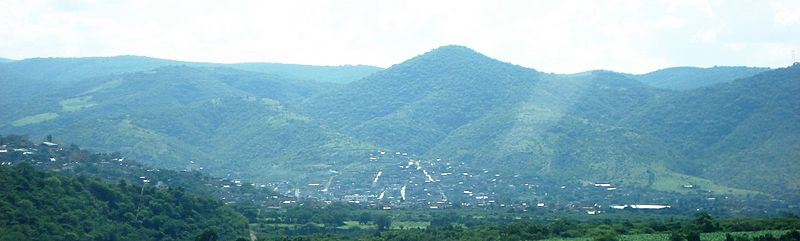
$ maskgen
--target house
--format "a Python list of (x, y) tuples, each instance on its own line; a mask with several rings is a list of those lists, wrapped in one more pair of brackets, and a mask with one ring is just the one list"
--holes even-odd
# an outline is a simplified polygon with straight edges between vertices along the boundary
[(59, 145), (55, 143), (47, 141), (43, 142), (42, 141), (41, 145), (46, 147), (53, 148), (58, 147)]
[(598, 187), (612, 187), (612, 185), (608, 182), (597, 182), (593, 184), (595, 185), (593, 186)]
[(628, 207), (635, 209), (639, 209), (654, 210), (670, 208), (672, 207), (668, 205), (650, 204), (633, 204)]

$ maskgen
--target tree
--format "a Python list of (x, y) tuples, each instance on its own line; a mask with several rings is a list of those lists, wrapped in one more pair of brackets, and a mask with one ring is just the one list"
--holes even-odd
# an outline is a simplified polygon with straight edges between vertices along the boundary
[(371, 217), (369, 213), (365, 212), (363, 212), (359, 215), (358, 220), (358, 222), (361, 224), (367, 224), (370, 220), (371, 222)]
[(712, 217), (706, 212), (700, 212), (695, 215), (694, 225), (696, 225), (698, 231), (706, 233), (710, 232), (714, 232), (719, 230), (719, 226), (718, 225)]
[(195, 238), (195, 241), (217, 241), (219, 237), (215, 230), (210, 229), (206, 229), (206, 230)]
[(685, 239), (683, 235), (676, 231), (672, 231), (670, 237), (670, 241), (684, 241)]
[(384, 215), (378, 215), (374, 220), (377, 226), (379, 232), (389, 228), (390, 227), (392, 222), (390, 218), (388, 216)]
[(690, 233), (686, 235), (687, 241), (700, 241), (700, 234), (696, 232), (690, 232)]
[(604, 233), (600, 235), (593, 240), (597, 241), (617, 241), (618, 239), (617, 234), (613, 232), (604, 232)]

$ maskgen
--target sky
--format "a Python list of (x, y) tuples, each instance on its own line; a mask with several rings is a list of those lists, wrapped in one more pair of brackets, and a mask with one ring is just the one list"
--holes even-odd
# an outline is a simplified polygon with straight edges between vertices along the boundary
[(784, 67), (792, 64), (792, 51), (800, 62), (800, 0), (749, 1), (701, 0), (629, 0), (577, 1), (495, 0), (491, 1), (447, 0), (367, 0), (311, 1), (301, 0), (255, 1), (155, 0), (86, 0), (64, 1), (28, 0), (0, 0), (0, 57), (15, 59), (38, 57), (68, 57), (138, 55), (178, 60), (225, 63), (244, 62), (268, 62), (325, 65), (362, 64), (389, 67), (440, 46), (454, 44), (466, 46), (493, 58), (546, 72), (569, 73), (600, 69), (632, 73), (643, 73), (673, 66), (739, 66)]

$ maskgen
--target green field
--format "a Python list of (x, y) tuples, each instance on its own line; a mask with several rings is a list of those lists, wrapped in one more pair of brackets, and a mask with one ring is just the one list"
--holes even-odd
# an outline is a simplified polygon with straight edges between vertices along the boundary
[(69, 112), (76, 111), (92, 107), (98, 104), (97, 103), (91, 102), (92, 96), (82, 96), (80, 97), (65, 99), (58, 102), (64, 112)]
[[(707, 179), (686, 175), (671, 171), (670, 171), (665, 168), (658, 171), (656, 175), (655, 181), (651, 187), (656, 190), (665, 191), (672, 191), (682, 193), (694, 192), (697, 188), (704, 190), (708, 190), (718, 194), (747, 195), (763, 194), (755, 191), (728, 187), (717, 183)], [(695, 185), (696, 189), (690, 189), (681, 187), (685, 184), (690, 184)]]
[(44, 113), (35, 115), (27, 116), (16, 120), (11, 123), (12, 126), (17, 127), (38, 123), (58, 118), (60, 116), (56, 113), (48, 112), (49, 113)]
[(430, 224), (430, 222), (424, 221), (398, 221), (392, 223), (390, 229), (427, 229)]

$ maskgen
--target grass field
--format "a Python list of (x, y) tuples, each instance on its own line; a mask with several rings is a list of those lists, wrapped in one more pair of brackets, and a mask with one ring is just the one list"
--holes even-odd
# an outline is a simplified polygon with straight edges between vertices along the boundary
[(92, 107), (96, 105), (96, 103), (90, 101), (92, 97), (90, 96), (81, 96), (83, 97), (78, 97), (74, 98), (66, 99), (59, 101), (59, 103), (62, 109), (62, 111), (69, 112), (76, 111)]
[(49, 113), (45, 113), (29, 116), (24, 117), (16, 120), (12, 122), (12, 126), (18, 127), (42, 122), (58, 118), (60, 116), (56, 113), (47, 112)]
[(367, 224), (361, 224), (357, 221), (344, 221), (345, 225), (343, 225), (336, 228), (341, 229), (357, 229), (355, 228), (362, 229), (374, 229), (378, 227), (376, 225), (371, 223)]
[(390, 229), (417, 229), (415, 228), (426, 229), (430, 224), (431, 223), (425, 221), (398, 221), (392, 223)]
[(687, 193), (697, 191), (694, 189), (690, 189), (681, 187), (685, 184), (691, 184), (697, 186), (697, 188), (704, 190), (708, 190), (718, 194), (743, 195), (752, 194), (750, 195), (762, 194), (755, 191), (728, 187), (703, 178), (695, 177), (673, 172), (666, 169), (657, 170), (655, 181), (652, 186), (653, 189), (663, 191), (672, 191), (682, 193)]

